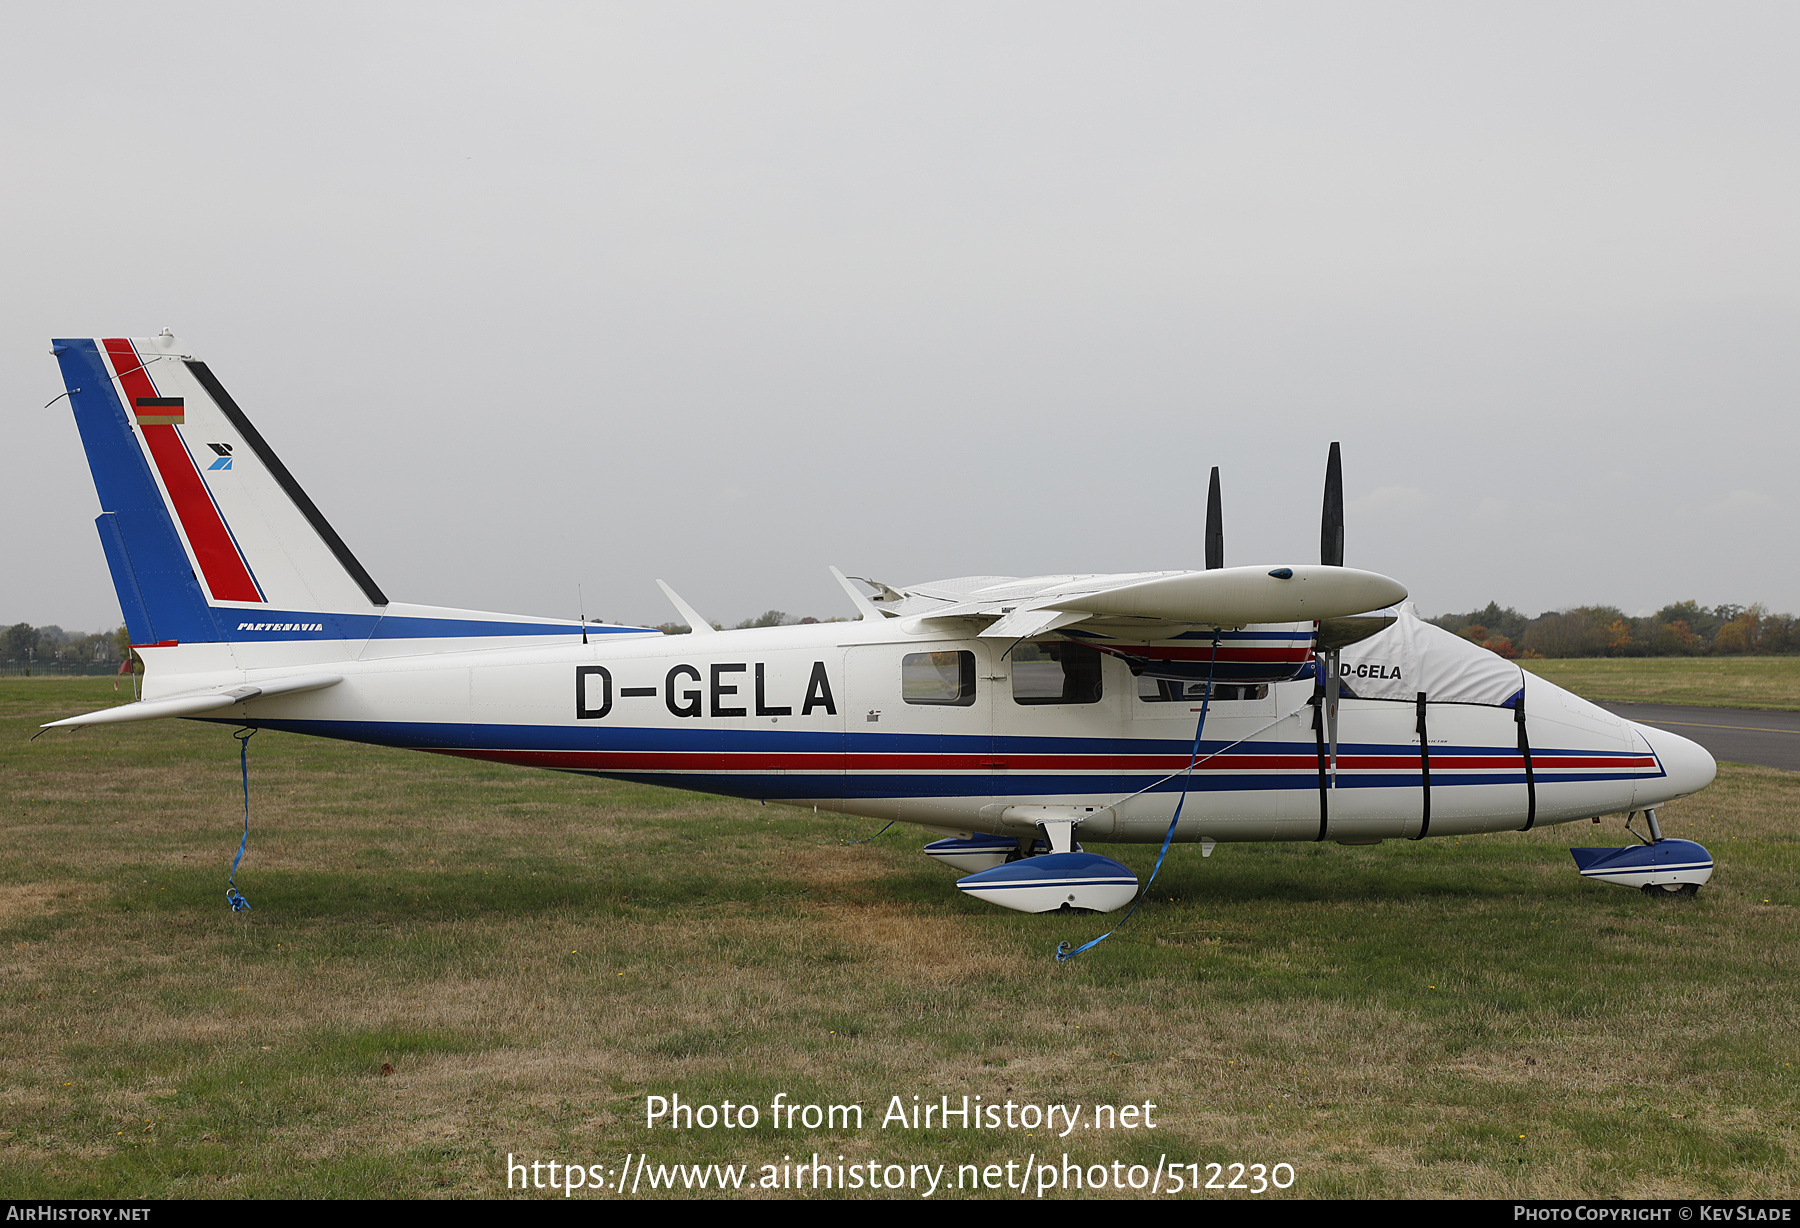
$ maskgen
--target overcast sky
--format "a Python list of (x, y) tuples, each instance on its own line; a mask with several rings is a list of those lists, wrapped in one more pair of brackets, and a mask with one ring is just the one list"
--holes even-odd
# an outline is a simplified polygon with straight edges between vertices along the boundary
[(99, 510), (66, 401), (48, 339), (175, 330), (213, 369), (393, 599), (573, 617), (579, 583), (591, 618), (665, 622), (658, 575), (714, 620), (851, 613), (825, 566), (898, 584), (948, 576), (1200, 567), (1207, 467), (1223, 467), (1227, 563), (1317, 562), (1319, 492), (1328, 442), (1343, 441), (1348, 508), (1346, 562), (1398, 577), (1428, 614), (1510, 603), (1529, 613), (1603, 601), (1639, 614), (1685, 598), (1800, 608), (1798, 485), (1800, 9), (1790, 4), (919, 4), (8, 5), (0, 19), (0, 298), (6, 463), (0, 485), (0, 619), (96, 630), (121, 621), (92, 520)]

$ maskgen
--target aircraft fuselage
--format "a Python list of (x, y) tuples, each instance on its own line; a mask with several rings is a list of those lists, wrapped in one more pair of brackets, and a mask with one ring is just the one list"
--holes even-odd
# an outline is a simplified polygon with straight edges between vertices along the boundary
[[(1033, 808), (1053, 807), (1078, 815), (1082, 840), (1159, 842), (1185, 788), (1189, 795), (1176, 840), (1369, 840), (1516, 829), (1653, 806), (1697, 790), (1712, 778), (1712, 761), (1683, 740), (1621, 719), (1528, 673), (1524, 674), (1530, 771), (1512, 709), (1453, 703), (1428, 704), (1422, 753), (1416, 705), (1368, 699), (1341, 700), (1336, 761), (1323, 746), (1312, 680), (1217, 689), (1190, 776), (1202, 683), (1173, 700), (1114, 656), (1098, 655), (1098, 675), (1073, 699), (1041, 686), (1045, 667), (1022, 660), (1013, 643), (929, 627), (909, 634), (892, 620), (817, 624), (682, 636), (594, 635), (593, 642), (412, 654), (405, 640), (385, 643), (382, 656), (330, 663), (343, 682), (324, 690), (255, 700), (212, 719), (915, 823), (939, 831), (1031, 832)], [(259, 674), (293, 674), (298, 661), (183, 677), (184, 687), (258, 680)], [(144, 649), (153, 678), (159, 648)], [(272, 644), (259, 655), (289, 657)], [(923, 691), (916, 661), (927, 658)], [(949, 690), (929, 690), (948, 674)]]

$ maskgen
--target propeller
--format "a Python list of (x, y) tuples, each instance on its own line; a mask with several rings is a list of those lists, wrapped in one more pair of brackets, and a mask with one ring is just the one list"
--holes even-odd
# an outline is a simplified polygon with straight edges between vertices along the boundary
[[(1322, 565), (1342, 567), (1344, 556), (1344, 513), (1340, 445), (1335, 440), (1330, 446), (1326, 475), (1321, 525), (1321, 561)], [(1326, 672), (1323, 697), (1330, 759), (1329, 779), (1331, 789), (1336, 787), (1338, 732), (1338, 716), (1341, 688), (1340, 659), (1341, 644), (1319, 644), (1320, 654), (1323, 658)]]
[(1213, 466), (1211, 472), (1207, 505), (1205, 539), (1205, 568), (1209, 570), (1222, 569), (1224, 565), (1224, 554), (1222, 524), (1222, 510), (1219, 467)]
[[(1344, 525), (1341, 458), (1339, 443), (1333, 441), (1329, 451), (1321, 526), (1321, 561), (1323, 565), (1343, 567)], [(1326, 619), (1320, 623), (1315, 640), (1319, 650), (1332, 654), (1334, 662), (1337, 650), (1372, 636), (1396, 621), (1392, 615), (1366, 615)]]
[(1326, 477), (1321, 532), (1321, 564), (1329, 566), (1344, 566), (1344, 510), (1340, 445), (1334, 441), (1330, 446)]

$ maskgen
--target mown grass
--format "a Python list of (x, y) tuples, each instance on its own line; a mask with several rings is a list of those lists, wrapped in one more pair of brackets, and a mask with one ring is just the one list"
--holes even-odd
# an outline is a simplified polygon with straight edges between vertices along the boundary
[(1526, 669), (1587, 699), (1602, 702), (1643, 702), (1800, 711), (1800, 656), (1773, 657), (1611, 658), (1532, 660), (1518, 662)]
[[(963, 899), (902, 829), (865, 844), (876, 823), (264, 732), (252, 741), (253, 835), (239, 881), (255, 910), (233, 915), (222, 895), (241, 820), (235, 744), (224, 727), (169, 721), (24, 740), (39, 721), (107, 703), (107, 681), (0, 681), (0, 1186), (10, 1197), (505, 1196), (507, 1155), (615, 1166), (630, 1151), (665, 1162), (780, 1162), (785, 1155), (903, 1163), (1021, 1163), (1031, 1153), (1095, 1162), (1291, 1162), (1301, 1196), (1792, 1196), (1800, 1170), (1800, 972), (1796, 936), (1800, 774), (1726, 765), (1715, 787), (1662, 813), (1666, 830), (1706, 842), (1720, 869), (1696, 901), (1670, 903), (1577, 877), (1566, 847), (1624, 842), (1617, 820), (1522, 834), (1356, 848), (1306, 845), (1176, 849), (1145, 908), (1114, 938), (1069, 965), (1053, 960), (1054, 944), (1101, 933), (1099, 920), (1026, 918)], [(878, 1126), (890, 1096), (1157, 1105), (1155, 1132), (912, 1132)], [(767, 1105), (779, 1091), (793, 1101), (862, 1104), (863, 1130), (730, 1130), (645, 1130), (646, 1095)], [(1111, 848), (1143, 874), (1156, 850)]]

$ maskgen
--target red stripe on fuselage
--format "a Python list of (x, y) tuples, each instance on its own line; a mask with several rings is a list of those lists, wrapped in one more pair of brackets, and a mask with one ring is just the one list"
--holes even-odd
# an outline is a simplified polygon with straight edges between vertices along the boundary
[[(1213, 659), (1210, 647), (1175, 647), (1164, 644), (1132, 644), (1104, 643), (1084, 639), (1079, 642), (1103, 652), (1152, 660), (1181, 661), (1207, 661)], [(1221, 663), (1304, 663), (1312, 657), (1312, 649), (1309, 644), (1281, 647), (1256, 647), (1221, 644), (1217, 659)]]
[[(138, 424), (213, 599), (259, 603), (264, 601), (175, 425), (152, 425)], [(159, 396), (129, 340), (120, 338), (103, 340), (130, 405), (135, 406), (139, 397), (152, 398)]]
[[(1161, 754), (998, 754), (774, 752), (451, 750), (442, 753), (525, 766), (604, 772), (753, 772), (786, 771), (806, 773), (869, 772), (989, 773), (997, 772), (1178, 773), (1188, 769), (1189, 756)], [(1317, 755), (1241, 752), (1202, 757), (1195, 767), (1197, 773), (1250, 772), (1317, 772)], [(1652, 758), (1590, 758), (1570, 756), (1533, 756), (1540, 770), (1583, 768), (1654, 768)], [(1434, 770), (1523, 770), (1521, 756), (1433, 756)], [(1340, 770), (1417, 770), (1417, 756), (1340, 754), (1336, 764)]]

